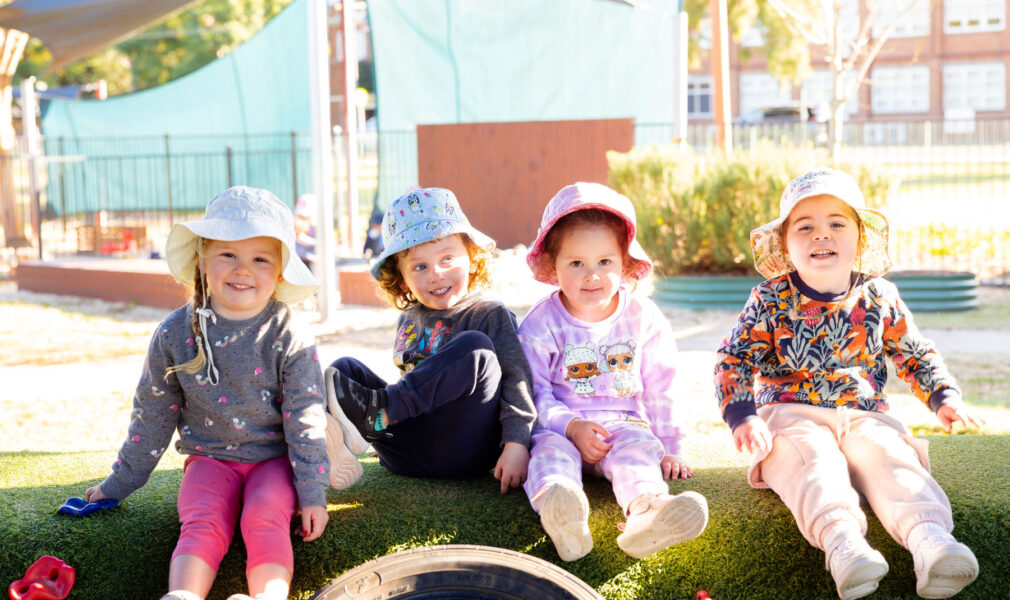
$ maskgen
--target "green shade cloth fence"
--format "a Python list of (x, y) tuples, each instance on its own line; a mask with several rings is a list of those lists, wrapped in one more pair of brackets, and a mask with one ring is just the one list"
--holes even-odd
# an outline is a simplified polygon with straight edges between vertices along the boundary
[(292, 189), (292, 143), (303, 156), (295, 176), (302, 192), (312, 190), (308, 45), (308, 2), (295, 0), (252, 38), (227, 55), (186, 76), (152, 89), (104, 100), (53, 100), (48, 106), (42, 120), (46, 156), (84, 156), (83, 162), (50, 163), (47, 193), (52, 210), (72, 213), (100, 209), (163, 209), (170, 197), (173, 209), (201, 210), (209, 199), (227, 185), (224, 169), (193, 169), (182, 160), (224, 165), (231, 147), (232, 183), (268, 188), (290, 203), (294, 201), (286, 191)]
[(437, 182), (418, 182), (415, 126), (434, 124), (616, 118), (635, 118), (638, 123), (670, 123), (673, 118), (675, 18), (677, 3), (652, 0), (635, 3), (637, 7), (611, 0), (450, 0), (368, 0), (374, 59), (379, 132), (398, 132), (395, 137), (379, 133), (379, 205), (387, 205), (412, 184), (434, 185)]

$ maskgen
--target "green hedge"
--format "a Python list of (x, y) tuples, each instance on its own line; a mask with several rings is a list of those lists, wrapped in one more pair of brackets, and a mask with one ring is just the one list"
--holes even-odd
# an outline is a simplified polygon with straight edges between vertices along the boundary
[[(780, 148), (769, 144), (752, 150), (736, 152), (729, 160), (714, 154), (700, 155), (670, 147), (637, 148), (628, 153), (609, 152), (610, 186), (632, 199), (637, 211), (639, 241), (655, 262), (659, 275), (705, 274), (755, 274), (749, 244), (749, 231), (779, 216), (779, 196), (790, 180), (813, 167), (826, 162), (826, 156), (817, 150)], [(871, 207), (881, 207), (892, 184), (891, 180), (860, 166), (838, 165), (855, 176)]]
[[(321, 538), (308, 544), (295, 539), (296, 571), (291, 598), (305, 598), (345, 571), (368, 560), (407, 548), (454, 543), (496, 546), (527, 553), (558, 564), (593, 586), (607, 599), (689, 599), (701, 588), (719, 600), (800, 598), (833, 600), (837, 597), (822, 554), (803, 541), (790, 514), (773, 492), (753, 490), (746, 483), (747, 456), (734, 451), (726, 433), (688, 448), (695, 476), (686, 482), (671, 482), (672, 492), (694, 489), (707, 497), (710, 508), (710, 525), (700, 537), (637, 562), (618, 550), (615, 541), (620, 514), (608, 482), (591, 478), (586, 487), (592, 508), (590, 523), (596, 546), (586, 558), (570, 563), (561, 563), (521, 490), (501, 496), (492, 477), (470, 481), (418, 480), (389, 475), (370, 457), (362, 480), (350, 489), (329, 494), (330, 523)], [(130, 600), (159, 597), (165, 590), (169, 558), (179, 532), (175, 503), (182, 461), (174, 452), (167, 453), (149, 483), (113, 511), (81, 520), (54, 514), (59, 504), (101, 480), (115, 456), (115, 452), (33, 453), (0, 453), (0, 581), (6, 587), (43, 553), (61, 557), (77, 569), (77, 583), (70, 599)], [(929, 436), (934, 473), (952, 501), (957, 537), (971, 547), (980, 561), (981, 577), (958, 598), (987, 600), (1005, 596), (1010, 583), (1006, 560), (1010, 550), (1010, 436)], [(882, 552), (892, 567), (874, 598), (916, 599), (911, 556), (888, 537), (877, 520), (869, 515), (871, 544)], [(210, 600), (223, 598), (244, 588), (244, 548), (237, 540), (223, 563)]]

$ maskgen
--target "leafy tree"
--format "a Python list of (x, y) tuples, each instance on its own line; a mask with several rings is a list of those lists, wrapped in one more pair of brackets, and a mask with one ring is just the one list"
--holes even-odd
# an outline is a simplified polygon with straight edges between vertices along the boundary
[(56, 87), (91, 84), (100, 79), (106, 79), (109, 95), (116, 95), (130, 92), (132, 88), (132, 74), (129, 69), (129, 60), (114, 47), (108, 48), (89, 58), (75, 62), (52, 73), (44, 73), (45, 68), (52, 58), (51, 52), (36, 38), (30, 38), (16, 72), (15, 83), (26, 77), (33, 76), (50, 87)]
[[(829, 143), (836, 162), (842, 141), (846, 105), (855, 95), (860, 85), (866, 81), (869, 69), (900, 19), (923, 0), (806, 0), (800, 1), (768, 0), (767, 5), (777, 12), (785, 26), (797, 37), (810, 44), (824, 47), (829, 68), (832, 73), (832, 91), (830, 103)], [(863, 9), (855, 35), (847, 34), (841, 15), (844, 2), (859, 2)], [(897, 10), (886, 12), (881, 9), (884, 1), (889, 5), (897, 4)]]
[(187, 74), (228, 53), (258, 31), (293, 0), (205, 0), (167, 17), (135, 36), (97, 54), (50, 73), (44, 71), (52, 56), (38, 40), (32, 39), (18, 68), (17, 79), (33, 75), (50, 86), (89, 84), (99, 79), (107, 80), (110, 95), (142, 90), (162, 84)]
[[(727, 19), (731, 37), (739, 39), (750, 27), (761, 26), (765, 44), (762, 50), (767, 58), (769, 73), (783, 82), (801, 83), (811, 72), (811, 46), (823, 46), (828, 67), (832, 72), (832, 90), (830, 108), (829, 144), (836, 159), (841, 145), (846, 105), (856, 94), (858, 89), (866, 80), (870, 67), (901, 17), (924, 0), (727, 0)], [(689, 59), (693, 67), (699, 64), (700, 20), (708, 16), (709, 0), (685, 0), (684, 9), (688, 12), (689, 28), (693, 33), (689, 42)], [(841, 14), (843, 6), (854, 2), (863, 9), (855, 35), (846, 34)], [(897, 1), (898, 11), (881, 11), (883, 4), (893, 5)], [(746, 57), (748, 49), (743, 47), (740, 52)]]

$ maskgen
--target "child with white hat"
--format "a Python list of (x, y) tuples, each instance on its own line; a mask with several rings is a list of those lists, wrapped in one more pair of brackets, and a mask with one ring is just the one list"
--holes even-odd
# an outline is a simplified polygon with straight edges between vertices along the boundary
[(518, 332), (533, 373), (533, 390), (538, 416), (525, 491), (562, 560), (577, 560), (592, 551), (593, 539), (588, 525), (589, 505), (581, 484), (584, 470), (609, 479), (626, 520), (616, 544), (628, 554), (638, 559), (700, 535), (708, 522), (707, 502), (703, 496), (690, 490), (672, 496), (666, 479), (690, 479), (693, 471), (681, 454), (683, 433), (676, 418), (674, 387), (676, 347), (670, 324), (653, 302), (632, 292), (636, 283), (651, 272), (652, 262), (635, 238), (635, 210), (630, 200), (600, 183), (578, 183), (562, 188), (547, 204), (537, 236), (527, 253), (527, 263), (538, 281), (559, 287), (530, 309)]
[[(88, 503), (107, 498), (122, 499), (144, 485), (177, 430), (176, 451), (187, 455), (178, 497), (181, 533), (170, 563), (168, 600), (192, 600), (206, 597), (239, 520), (246, 548), (249, 593), (259, 599), (286, 599), (294, 567), (289, 523), (298, 510), (302, 513), (299, 534), (305, 542), (319, 538), (327, 524), (326, 493), (330, 463), (327, 455), (324, 387), (312, 333), (297, 325), (289, 307), (317, 291), (316, 281), (296, 254), (291, 210), (267, 190), (238, 186), (227, 189), (210, 200), (202, 219), (174, 225), (167, 242), (167, 264), (175, 279), (193, 288), (192, 302), (170, 313), (153, 335), (134, 399), (134, 411), (127, 437), (107, 479), (85, 492)], [(357, 464), (346, 448), (342, 454), (345, 462)]]
[(959, 420), (964, 426), (981, 426), (984, 422), (963, 402), (960, 390), (932, 342), (922, 337), (895, 286), (881, 277), (891, 265), (887, 253), (888, 225), (883, 213), (868, 208), (855, 180), (847, 173), (820, 166), (792, 180), (780, 198), (780, 217), (750, 232), (755, 266), (768, 280), (753, 289), (735, 327), (720, 345), (715, 373), (716, 394), (738, 450), (746, 449), (755, 455), (748, 476), (752, 487), (774, 489), (790, 510), (808, 543), (823, 550), (840, 598), (848, 600), (872, 594), (889, 569), (887, 562), (865, 539), (867, 523), (858, 501), (863, 494), (891, 537), (912, 552), (919, 596), (930, 598), (950, 597), (977, 578), (978, 564), (970, 549), (952, 538), (953, 523), (950, 502), (930, 472), (926, 441), (912, 437), (903, 424), (886, 414), (887, 358), (916, 395), (935, 412), (945, 430)]
[[(493, 240), (470, 224), (452, 191), (439, 188), (414, 189), (396, 199), (386, 210), (382, 223), (383, 249), (370, 270), (394, 306), (401, 309), (394, 347), (394, 361), (403, 376), (389, 384), (354, 357), (337, 359), (325, 373), (330, 411), (342, 421), (346, 440), (363, 437), (375, 449), (381, 465), (395, 474), (423, 477), (468, 477), (484, 475), (493, 469), (503, 494), (526, 479), (530, 433), (535, 416), (530, 390), (530, 371), (516, 335), (517, 318), (504, 304), (481, 293), (490, 283)], [(368, 448), (365, 443), (351, 446), (356, 453)]]

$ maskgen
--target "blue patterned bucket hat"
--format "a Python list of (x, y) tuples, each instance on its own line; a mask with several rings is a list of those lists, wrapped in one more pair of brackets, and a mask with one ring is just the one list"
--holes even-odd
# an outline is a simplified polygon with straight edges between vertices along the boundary
[(463, 212), (454, 194), (450, 190), (441, 188), (426, 188), (411, 191), (397, 198), (387, 209), (382, 221), (382, 233), (383, 251), (373, 263), (371, 269), (372, 276), (378, 279), (380, 266), (389, 257), (414, 246), (459, 233), (466, 234), (479, 247), (490, 250), (495, 247), (495, 241), (472, 226)]

